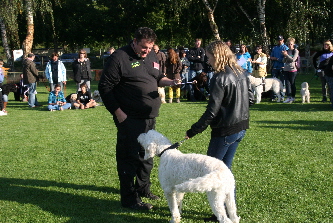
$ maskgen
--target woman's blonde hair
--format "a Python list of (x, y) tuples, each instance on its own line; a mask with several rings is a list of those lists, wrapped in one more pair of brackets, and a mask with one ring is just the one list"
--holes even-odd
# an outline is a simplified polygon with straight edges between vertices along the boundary
[(295, 39), (291, 37), (287, 39), (287, 43), (293, 42), (294, 43), (295, 43)]
[(329, 51), (332, 52), (333, 52), (333, 48), (332, 43), (330, 40), (326, 40), (326, 42), (325, 40), (323, 44), (325, 45), (325, 44), (329, 45)]
[(242, 71), (241, 67), (237, 64), (235, 55), (234, 54), (230, 49), (228, 45), (227, 45), (223, 42), (219, 40), (211, 43), (206, 47), (206, 52), (214, 56), (215, 60), (215, 64), (211, 64), (214, 69), (216, 72), (225, 71), (225, 66), (228, 66), (236, 72), (236, 70), (240, 72)]

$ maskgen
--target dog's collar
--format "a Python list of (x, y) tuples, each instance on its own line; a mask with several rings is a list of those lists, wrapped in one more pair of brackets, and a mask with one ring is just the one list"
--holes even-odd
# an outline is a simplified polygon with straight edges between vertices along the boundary
[(169, 147), (165, 149), (158, 155), (156, 156), (161, 157), (165, 151), (172, 149), (177, 149), (182, 143), (188, 139), (189, 138), (186, 138), (184, 139), (179, 142), (174, 143), (174, 144)]
[(165, 149), (157, 156), (160, 157), (164, 154), (162, 153), (166, 152), (168, 150), (173, 149), (177, 149), (180, 145), (180, 143), (178, 142)]

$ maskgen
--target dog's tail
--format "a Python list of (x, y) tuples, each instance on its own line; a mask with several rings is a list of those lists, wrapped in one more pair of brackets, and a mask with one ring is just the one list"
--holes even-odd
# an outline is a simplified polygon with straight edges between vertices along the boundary
[(234, 183), (234, 178), (232, 174), (229, 169), (225, 169), (227, 170), (219, 171), (215, 171), (198, 178), (192, 179), (189, 180), (180, 184), (176, 185), (175, 186), (176, 191), (181, 192), (203, 192), (215, 190), (219, 188), (224, 184), (225, 186), (229, 185), (233, 187), (232, 190), (233, 190), (235, 182)]

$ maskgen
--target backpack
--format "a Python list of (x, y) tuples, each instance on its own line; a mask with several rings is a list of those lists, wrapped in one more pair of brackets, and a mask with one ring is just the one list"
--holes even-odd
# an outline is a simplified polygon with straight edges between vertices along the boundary
[[(295, 67), (296, 65), (297, 70), (299, 70), (301, 66), (301, 60), (299, 54), (295, 62)], [(295, 49), (293, 49), (292, 54), (293, 55), (295, 55)]]

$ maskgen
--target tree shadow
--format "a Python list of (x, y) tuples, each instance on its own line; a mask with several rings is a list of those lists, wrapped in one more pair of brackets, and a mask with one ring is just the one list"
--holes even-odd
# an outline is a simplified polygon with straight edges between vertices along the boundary
[(149, 215), (146, 217), (137, 217), (127, 213), (134, 211), (122, 208), (119, 201), (103, 199), (90, 196), (86, 196), (74, 193), (56, 191), (52, 190), (55, 187), (61, 188), (62, 191), (66, 191), (66, 189), (70, 189), (95, 191), (107, 193), (119, 193), (118, 189), (107, 187), (99, 187), (92, 185), (79, 185), (52, 181), (29, 179), (5, 178), (0, 178), (0, 200), (4, 200), (17, 202), (21, 204), (31, 204), (40, 207), (43, 211), (48, 212), (60, 217), (67, 217), (71, 219), (66, 222), (70, 223), (77, 222), (81, 223), (85, 222), (89, 223), (94, 222), (112, 223), (117, 222), (133, 222), (137, 221), (142, 222), (161, 222), (163, 220), (151, 219)]

